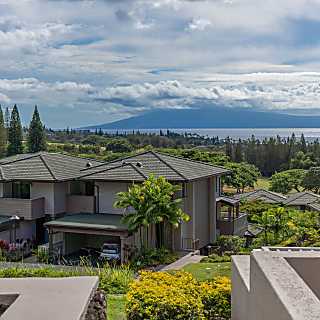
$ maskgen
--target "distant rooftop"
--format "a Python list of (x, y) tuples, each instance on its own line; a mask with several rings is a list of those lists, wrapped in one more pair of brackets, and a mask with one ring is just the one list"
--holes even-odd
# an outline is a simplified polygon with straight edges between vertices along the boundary
[(319, 202), (320, 202), (320, 195), (318, 195), (314, 193), (308, 191), (304, 191), (304, 192), (297, 193), (290, 195), (284, 203), (285, 205), (294, 206), (299, 206), (308, 205), (312, 203)]
[(234, 198), (240, 200), (245, 199), (243, 200), (254, 201), (259, 200), (267, 203), (274, 204), (281, 203), (285, 202), (287, 198), (284, 195), (267, 190), (262, 189), (258, 189), (250, 192), (242, 193), (241, 193), (234, 195)]

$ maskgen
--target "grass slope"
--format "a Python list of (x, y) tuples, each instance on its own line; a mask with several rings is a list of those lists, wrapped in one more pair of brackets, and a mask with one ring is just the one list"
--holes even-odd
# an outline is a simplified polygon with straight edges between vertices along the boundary
[(109, 294), (107, 298), (107, 319), (110, 320), (126, 320), (125, 307), (126, 300), (125, 295), (115, 295)]

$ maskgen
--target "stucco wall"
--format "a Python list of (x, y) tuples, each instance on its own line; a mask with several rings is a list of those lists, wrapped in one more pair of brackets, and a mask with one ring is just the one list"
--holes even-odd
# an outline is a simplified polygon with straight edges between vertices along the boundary
[(31, 199), (44, 197), (45, 199), (45, 205), (44, 203), (45, 210), (45, 214), (52, 215), (55, 213), (54, 208), (54, 199), (55, 201), (54, 192), (54, 183), (34, 182), (33, 181), (31, 188)]
[(200, 240), (199, 246), (200, 248), (206, 245), (210, 242), (209, 235), (209, 215), (208, 211), (209, 209), (208, 204), (209, 206), (208, 196), (209, 198), (208, 189), (208, 179), (205, 179), (194, 182), (195, 211), (196, 212), (195, 223), (195, 238)]
[(191, 218), (189, 222), (181, 224), (181, 237), (184, 238), (200, 239), (199, 247), (202, 247), (215, 240), (216, 236), (216, 178), (212, 177), (190, 182), (186, 184), (186, 197), (183, 201), (183, 209)]
[[(115, 202), (117, 193), (123, 191), (127, 191), (128, 189), (128, 184), (126, 183), (110, 182), (96, 182), (97, 187), (98, 185), (99, 195), (96, 193), (96, 197), (100, 197), (97, 201), (99, 202), (99, 208), (98, 212), (101, 213), (110, 213), (121, 214), (123, 213), (123, 209), (118, 209), (113, 207), (113, 203)], [(97, 192), (97, 188), (96, 191)]]
[(57, 214), (66, 212), (66, 204), (68, 188), (68, 183), (66, 182), (63, 182), (59, 183), (55, 183), (54, 186), (54, 213)]

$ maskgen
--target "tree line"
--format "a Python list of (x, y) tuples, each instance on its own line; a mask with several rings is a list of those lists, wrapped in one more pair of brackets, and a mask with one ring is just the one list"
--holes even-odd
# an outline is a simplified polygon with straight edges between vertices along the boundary
[[(47, 150), (47, 144), (45, 128), (41, 121), (37, 106), (35, 106), (32, 118), (29, 127), (24, 129), (22, 126), (19, 111), (17, 105), (14, 105), (11, 112), (7, 106), (4, 113), (0, 105), (0, 157), (10, 156), (23, 153), (25, 151), (33, 153)], [(24, 138), (26, 138), (26, 144), (24, 144)]]
[(245, 140), (240, 139), (236, 141), (227, 138), (225, 142), (225, 152), (231, 161), (240, 163), (244, 161), (255, 166), (259, 169), (263, 176), (270, 176), (276, 172), (292, 169), (308, 169), (312, 167), (320, 165), (320, 144), (318, 139), (312, 142), (307, 142), (303, 134), (301, 136), (299, 140), (293, 133), (292, 136), (287, 138), (281, 138), (280, 136), (268, 138), (262, 140), (256, 139), (254, 135), (249, 139)]

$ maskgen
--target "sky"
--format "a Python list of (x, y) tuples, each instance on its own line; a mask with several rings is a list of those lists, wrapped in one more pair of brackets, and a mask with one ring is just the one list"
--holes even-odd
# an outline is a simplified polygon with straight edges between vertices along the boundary
[(29, 123), (34, 105), (38, 105), (41, 116), (47, 127), (57, 128), (74, 127), (106, 123), (155, 110), (173, 108), (179, 109), (224, 106), (229, 108), (238, 107), (285, 112), (292, 114), (320, 114), (320, 0), (312, 0), (152, 0), (0, 0), (0, 104), (4, 107), (17, 104), (24, 124)]

